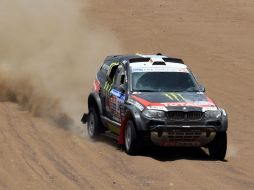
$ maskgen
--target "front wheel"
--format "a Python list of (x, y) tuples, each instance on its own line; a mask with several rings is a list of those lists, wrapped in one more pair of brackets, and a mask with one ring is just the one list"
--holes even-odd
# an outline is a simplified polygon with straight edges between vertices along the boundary
[(125, 147), (126, 153), (130, 155), (134, 155), (138, 153), (142, 147), (142, 140), (143, 142), (142, 136), (138, 134), (135, 128), (134, 124), (132, 120), (129, 120), (127, 123), (125, 130)]
[(210, 156), (213, 159), (220, 160), (224, 160), (226, 154), (227, 148), (227, 133), (225, 132), (217, 132), (215, 137), (213, 141), (210, 143), (208, 147)]

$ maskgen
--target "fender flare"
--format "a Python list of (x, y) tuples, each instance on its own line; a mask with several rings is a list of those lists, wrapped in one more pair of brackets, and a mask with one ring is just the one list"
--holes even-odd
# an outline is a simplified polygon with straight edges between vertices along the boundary
[(96, 108), (96, 111), (98, 111), (98, 113), (100, 116), (103, 115), (103, 111), (102, 107), (101, 100), (98, 94), (94, 92), (93, 92), (89, 94), (88, 99), (88, 110), (90, 110), (90, 107), (95, 104)]
[(223, 132), (227, 131), (228, 127), (228, 116), (225, 110), (221, 108), (220, 109), (222, 113), (221, 122), (221, 126), (219, 130), (217, 131), (222, 132)]
[(135, 123), (135, 127), (137, 131), (141, 131), (145, 130), (145, 125), (143, 121), (142, 120), (141, 115), (141, 111), (136, 108), (135, 106), (131, 105), (127, 105), (125, 104), (124, 106), (126, 110), (126, 112), (124, 118), (121, 123), (119, 139), (119, 144), (122, 145), (125, 143), (125, 128), (127, 123), (130, 118), (132, 118), (134, 123)]
[(139, 131), (146, 130), (145, 125), (142, 119), (141, 115), (141, 111), (134, 106), (132, 105), (125, 105), (125, 106), (127, 110), (126, 113), (127, 111), (127, 116), (128, 114), (129, 113), (135, 124), (136, 130)]

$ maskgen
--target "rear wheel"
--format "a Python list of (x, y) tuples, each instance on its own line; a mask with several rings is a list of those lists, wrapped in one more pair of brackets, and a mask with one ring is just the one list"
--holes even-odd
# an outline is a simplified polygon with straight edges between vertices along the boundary
[(138, 153), (142, 147), (143, 145), (142, 140), (143, 142), (142, 136), (138, 134), (135, 128), (134, 124), (132, 120), (129, 120), (127, 123), (125, 130), (125, 147), (126, 153), (130, 155), (134, 155)]
[(91, 108), (88, 115), (87, 128), (89, 137), (92, 138), (96, 138), (100, 132), (100, 123), (98, 115), (95, 109), (93, 108)]
[(210, 143), (208, 147), (210, 156), (213, 159), (220, 160), (224, 160), (226, 154), (227, 148), (227, 133), (225, 132), (217, 132), (215, 137), (213, 141)]

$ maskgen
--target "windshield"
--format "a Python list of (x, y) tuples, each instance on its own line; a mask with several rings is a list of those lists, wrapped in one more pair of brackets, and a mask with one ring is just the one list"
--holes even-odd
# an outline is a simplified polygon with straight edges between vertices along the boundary
[(132, 89), (133, 91), (144, 92), (156, 92), (160, 91), (165, 92), (195, 92), (199, 91), (198, 85), (197, 84), (194, 78), (191, 74), (192, 73), (184, 72), (133, 72), (132, 75)]

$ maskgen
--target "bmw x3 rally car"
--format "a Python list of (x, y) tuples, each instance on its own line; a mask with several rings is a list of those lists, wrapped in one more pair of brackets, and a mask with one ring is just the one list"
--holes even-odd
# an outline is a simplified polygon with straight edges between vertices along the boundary
[(191, 71), (184, 63), (183, 60), (166, 56), (160, 54), (154, 55), (125, 55), (107, 56), (97, 75), (93, 85), (93, 89), (88, 98), (88, 107), (89, 113), (83, 115), (81, 121), (87, 124), (88, 133), (91, 138), (95, 138), (100, 133), (108, 131), (116, 136), (120, 145), (124, 145), (127, 153), (132, 155), (137, 154), (142, 147), (147, 144), (155, 144), (160, 146), (179, 147), (208, 147), (210, 156), (214, 159), (223, 160), (225, 156), (227, 147), (227, 135), (228, 121), (226, 111), (219, 107), (209, 98), (205, 94), (205, 88), (198, 83)]

